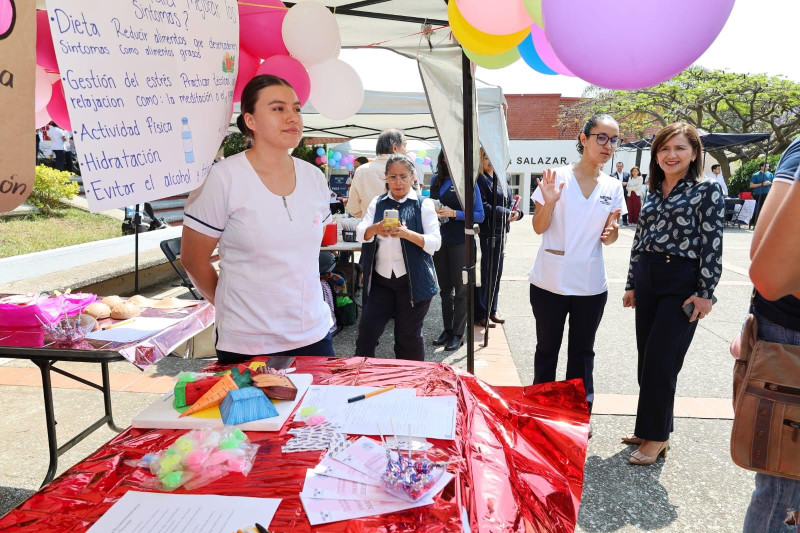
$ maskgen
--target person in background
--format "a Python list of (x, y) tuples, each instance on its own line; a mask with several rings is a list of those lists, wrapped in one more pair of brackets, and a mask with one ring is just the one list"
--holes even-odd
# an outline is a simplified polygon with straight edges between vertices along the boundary
[(608, 295), (608, 286), (601, 243), (608, 246), (618, 240), (619, 216), (625, 200), (621, 182), (603, 173), (602, 168), (612, 156), (619, 143), (619, 125), (611, 115), (599, 114), (588, 119), (579, 135), (577, 151), (582, 155), (578, 164), (546, 170), (531, 198), (536, 205), (532, 229), (543, 238), (535, 262), (529, 274), (530, 300), (535, 320), (537, 342), (534, 358), (534, 384), (555, 381), (559, 353), (566, 321), (569, 314), (568, 353), (566, 379), (583, 379), (590, 413), (594, 397), (593, 376), (595, 336), (603, 315)]
[(729, 191), (721, 170), (721, 165), (716, 164), (711, 167), (711, 173), (707, 177), (717, 182), (720, 186), (724, 196), (727, 197), (729, 196)]
[(347, 206), (347, 211), (352, 217), (363, 218), (367, 209), (374, 198), (386, 192), (385, 174), (387, 161), (391, 155), (397, 153), (406, 154), (406, 138), (402, 131), (395, 129), (390, 129), (382, 132), (377, 139), (376, 148), (377, 157), (373, 161), (359, 167), (355, 172), (352, 179)]
[(55, 162), (57, 170), (64, 171), (66, 168), (66, 154), (65, 150), (69, 148), (67, 132), (54, 124), (48, 128), (48, 134), (52, 141), (52, 148), (55, 158)]
[[(195, 286), (205, 298), (215, 306), (215, 346), (220, 364), (236, 364), (260, 355), (305, 356), (334, 356), (330, 329), (333, 324), (320, 282), (319, 264), (320, 246), (326, 221), (330, 218), (329, 200), (330, 192), (324, 174), (312, 164), (290, 156), (288, 152), (299, 144), (303, 129), (301, 106), (291, 85), (280, 77), (259, 74), (248, 82), (242, 93), (240, 114), (236, 125), (253, 143), (252, 148), (227, 158), (212, 167), (203, 185), (191, 193), (186, 205), (180, 259)], [(218, 275), (210, 259), (218, 244), (220, 260)]]
[(721, 189), (716, 182), (702, 178), (702, 143), (696, 128), (678, 121), (663, 128), (653, 139), (649, 191), (642, 209), (633, 242), (623, 306), (634, 308), (638, 354), (637, 375), (640, 389), (634, 434), (622, 438), (625, 443), (640, 445), (628, 459), (632, 465), (649, 465), (667, 453), (670, 433), (673, 429), (673, 407), (678, 376), (698, 323), (712, 311), (713, 294), (722, 273), (722, 242), (725, 205)]
[[(616, 170), (610, 175), (617, 179), (621, 182), (623, 189), (624, 194), (625, 194), (627, 198), (627, 190), (628, 182), (630, 178), (630, 173), (624, 171), (624, 163), (619, 160), (616, 164)], [(623, 225), (627, 227), (629, 220), (627, 210), (626, 208), (623, 208), (622, 213), (623, 213), (622, 217)]]
[(769, 162), (760, 163), (759, 171), (753, 174), (749, 181), (749, 186), (756, 201), (756, 206), (752, 221), (753, 225), (757, 223), (757, 220), (764, 202), (770, 190), (774, 176), (769, 170)]
[[(503, 268), (504, 247), (506, 235), (510, 229), (510, 223), (523, 219), (523, 212), (518, 209), (512, 211), (514, 200), (510, 187), (501, 180), (497, 179), (497, 189), (493, 191), (494, 170), (491, 162), (482, 147), (480, 151), (481, 170), (476, 182), (476, 193), (479, 193), (483, 204), (484, 220), (480, 225), (481, 271), (481, 285), (475, 288), (474, 308), (475, 322), (482, 327), (495, 327), (491, 322), (503, 324), (505, 320), (497, 314), (499, 289)], [(490, 261), (492, 265), (492, 275), (495, 283), (490, 287), (489, 273)], [(491, 251), (491, 236), (493, 231), (495, 238), (495, 245), (493, 255)], [(494, 194), (498, 199), (496, 207), (492, 206)], [(491, 309), (489, 309), (489, 295), (492, 295)]]
[(360, 156), (354, 160), (353, 165), (354, 168), (353, 171), (346, 181), (346, 185), (348, 189), (348, 200), (349, 198), (349, 190), (351, 187), (354, 175), (356, 170), (361, 166), (365, 164), (369, 163), (369, 159), (364, 156)]
[[(464, 212), (448, 168), (443, 149), (439, 154), (435, 174), (431, 184), (431, 199), (439, 203), (437, 213), (442, 223), (440, 229), (442, 243), (440, 248), (433, 256), (440, 292), (444, 329), (438, 338), (432, 342), (437, 346), (445, 346), (446, 351), (456, 350), (463, 345), (463, 337), (467, 321), (467, 285), (463, 283), (463, 272), (466, 265), (465, 247), (468, 241), (474, 246), (474, 238), (467, 239), (465, 233)], [(476, 224), (484, 221), (484, 212), (479, 189), (475, 189), (473, 209), (473, 219)]]
[[(385, 180), (388, 191), (372, 199), (357, 229), (357, 240), (363, 243), (362, 254), (364, 281), (363, 291), (368, 297), (360, 320), (355, 352), (355, 356), (374, 357), (377, 344), (389, 320), (394, 316), (394, 351), (398, 359), (424, 361), (425, 351), (422, 328), (432, 297), (439, 291), (432, 256), (440, 248), (441, 239), (436, 209), (433, 201), (418, 194), (412, 187), (415, 174), (414, 162), (404, 154), (393, 154), (387, 158)], [(386, 210), (398, 210), (399, 220), (385, 220)]]
[[(758, 324), (757, 330), (759, 339), (783, 344), (800, 345), (800, 248), (797, 244), (797, 236), (800, 230), (800, 136), (784, 152), (777, 167), (772, 188), (764, 203), (763, 215), (756, 224), (750, 251), (751, 260), (750, 275), (756, 291), (753, 303), (753, 312)], [(762, 473), (755, 473), (755, 487), (744, 521), (744, 533), (779, 532), (789, 533), (797, 531), (796, 526), (792, 527), (785, 524), (787, 512), (800, 510), (800, 480), (786, 478)]]
[(631, 168), (627, 189), (626, 202), (628, 212), (629, 222), (634, 225), (638, 224), (640, 210), (641, 210), (641, 197), (646, 194), (643, 178), (640, 173), (638, 165)]

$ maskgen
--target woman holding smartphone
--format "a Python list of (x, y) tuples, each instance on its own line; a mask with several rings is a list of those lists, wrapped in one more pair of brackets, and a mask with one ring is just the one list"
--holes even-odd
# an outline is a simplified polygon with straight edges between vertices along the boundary
[(722, 245), (725, 204), (720, 186), (716, 181), (702, 179), (702, 144), (697, 130), (689, 124), (678, 122), (665, 127), (655, 137), (651, 149), (649, 192), (641, 212), (633, 243), (623, 306), (635, 308), (636, 333), (638, 352), (638, 379), (640, 390), (634, 434), (622, 438), (625, 443), (640, 445), (629, 458), (630, 464), (649, 465), (667, 453), (669, 436), (673, 428), (673, 407), (678, 375), (699, 321), (712, 312), (713, 294), (722, 272)]
[(363, 243), (362, 254), (365, 293), (368, 297), (360, 322), (355, 356), (374, 357), (377, 344), (389, 320), (394, 316), (394, 349), (396, 358), (423, 361), (425, 354), (422, 328), (432, 297), (439, 292), (432, 255), (440, 248), (441, 242), (437, 212), (433, 201), (419, 196), (411, 187), (416, 174), (414, 163), (406, 154), (392, 154), (387, 161), (385, 174), (387, 193), (374, 197), (356, 231), (358, 241)]

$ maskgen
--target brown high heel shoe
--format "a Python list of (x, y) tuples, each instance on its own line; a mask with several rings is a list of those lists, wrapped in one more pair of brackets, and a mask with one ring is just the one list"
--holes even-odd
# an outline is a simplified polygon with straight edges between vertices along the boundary
[(638, 437), (633, 433), (631, 433), (626, 435), (621, 438), (622, 442), (627, 444), (640, 445), (644, 442), (644, 439)]
[(654, 455), (646, 455), (640, 451), (642, 446), (646, 443), (652, 441), (643, 441), (642, 445), (630, 455), (629, 463), (635, 465), (650, 465), (656, 462), (659, 456), (663, 455), (666, 458), (669, 447), (669, 441), (662, 442), (660, 447)]

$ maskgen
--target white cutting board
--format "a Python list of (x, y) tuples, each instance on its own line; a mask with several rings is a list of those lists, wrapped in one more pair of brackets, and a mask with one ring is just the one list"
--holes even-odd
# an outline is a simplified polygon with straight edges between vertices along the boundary
[[(189, 416), (180, 418), (178, 413), (173, 406), (173, 393), (169, 392), (136, 416), (130, 425), (135, 428), (162, 429), (220, 429), (225, 427), (221, 418), (201, 418)], [(244, 431), (279, 431), (297, 406), (312, 383), (314, 377), (310, 374), (292, 374), (287, 376), (299, 391), (294, 401), (279, 401), (274, 403), (279, 416), (248, 422), (234, 426)]]

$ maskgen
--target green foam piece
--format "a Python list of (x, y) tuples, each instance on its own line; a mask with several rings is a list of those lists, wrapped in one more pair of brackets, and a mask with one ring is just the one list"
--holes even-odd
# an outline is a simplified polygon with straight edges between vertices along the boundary
[(173, 407), (176, 409), (187, 407), (185, 389), (187, 381), (181, 381), (175, 384), (174, 391)]
[(231, 370), (231, 376), (233, 380), (236, 384), (239, 389), (241, 389), (252, 385), (252, 379), (250, 370), (246, 370), (241, 374), (238, 368), (234, 366)]

